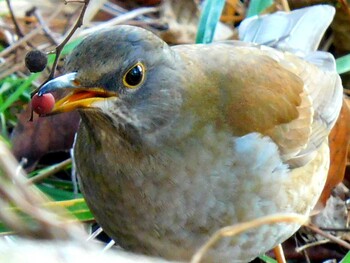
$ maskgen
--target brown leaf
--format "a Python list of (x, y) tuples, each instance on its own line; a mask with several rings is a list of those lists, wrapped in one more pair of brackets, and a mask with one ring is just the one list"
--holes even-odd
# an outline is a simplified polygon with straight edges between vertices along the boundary
[(35, 114), (33, 121), (29, 121), (31, 112), (30, 107), (27, 107), (19, 116), (17, 125), (12, 134), (13, 152), (18, 161), (25, 157), (27, 160), (25, 167), (30, 170), (41, 157), (47, 153), (51, 152), (68, 150), (72, 147), (73, 139), (79, 123), (79, 116), (77, 112), (72, 112), (46, 117), (39, 117)]
[(347, 157), (348, 149), (350, 138), (350, 125), (349, 127), (350, 119), (350, 111), (348, 105), (344, 99), (341, 112), (337, 121), (329, 136), (330, 150), (331, 162), (327, 180), (322, 194), (318, 202), (324, 206), (331, 193), (332, 189), (343, 180), (346, 166)]

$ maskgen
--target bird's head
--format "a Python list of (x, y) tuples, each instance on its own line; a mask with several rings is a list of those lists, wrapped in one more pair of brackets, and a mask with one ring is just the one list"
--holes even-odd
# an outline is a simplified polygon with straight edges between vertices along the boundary
[(65, 112), (79, 109), (84, 120), (100, 120), (105, 123), (101, 125), (111, 129), (107, 123), (118, 129), (128, 127), (143, 133), (150, 133), (168, 124), (176, 113), (181, 102), (181, 92), (180, 77), (175, 65), (180, 62), (176, 55), (165, 42), (150, 32), (140, 28), (129, 26), (119, 26), (112, 29), (102, 30), (87, 37), (77, 46), (66, 60), (65, 69), (66, 74), (47, 82), (38, 92), (39, 96), (59, 89), (64, 89), (69, 91), (68, 95), (56, 102), (51, 114)]

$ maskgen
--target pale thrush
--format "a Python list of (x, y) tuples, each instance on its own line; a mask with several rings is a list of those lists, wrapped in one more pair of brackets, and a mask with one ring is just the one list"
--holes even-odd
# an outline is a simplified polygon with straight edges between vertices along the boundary
[[(39, 95), (59, 89), (71, 90), (70, 94), (57, 102), (52, 114), (79, 109), (81, 120), (74, 148), (74, 158), (84, 196), (97, 221), (109, 235), (127, 250), (178, 260), (189, 260), (196, 250), (219, 228), (279, 212), (291, 212), (308, 215), (317, 201), (326, 179), (329, 162), (328, 134), (337, 118), (342, 102), (342, 88), (340, 79), (335, 70), (333, 57), (326, 53), (308, 53), (318, 41), (335, 13), (332, 7), (323, 6), (318, 9), (320, 21), (326, 21), (311, 38), (310, 43), (306, 42), (304, 50), (298, 46), (298, 55), (264, 46), (234, 41), (204, 45), (181, 45), (170, 47), (153, 33), (137, 27), (121, 26), (96, 32), (85, 39), (74, 50), (66, 61), (65, 69), (67, 74), (50, 81), (41, 88)], [(224, 239), (207, 253), (205, 262), (217, 262), (248, 261), (272, 248), (292, 235), (301, 226), (294, 224), (277, 224), (263, 226), (233, 238)], [(283, 32), (273, 34), (276, 47), (290, 51), (289, 45), (302, 35), (303, 28), (304, 10), (301, 15), (284, 15), (289, 31), (285, 36)], [(266, 28), (262, 26), (252, 34)]]

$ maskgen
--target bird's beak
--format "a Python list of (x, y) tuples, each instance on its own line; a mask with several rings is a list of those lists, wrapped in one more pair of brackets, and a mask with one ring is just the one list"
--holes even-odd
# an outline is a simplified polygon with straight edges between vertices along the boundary
[(92, 108), (95, 102), (105, 100), (112, 97), (117, 97), (117, 93), (108, 91), (102, 88), (98, 87), (85, 87), (81, 86), (79, 82), (76, 78), (77, 73), (70, 73), (56, 78), (51, 80), (43, 85), (38, 91), (38, 95), (41, 96), (46, 93), (52, 92), (52, 91), (65, 89), (70, 90), (69, 94), (64, 97), (56, 102), (53, 109), (50, 113), (45, 115), (51, 115), (64, 112), (68, 112), (80, 108)]

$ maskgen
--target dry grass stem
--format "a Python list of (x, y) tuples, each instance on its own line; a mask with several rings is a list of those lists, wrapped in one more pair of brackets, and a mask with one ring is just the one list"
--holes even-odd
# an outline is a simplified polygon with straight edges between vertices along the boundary
[(6, 0), (7, 5), (10, 13), (11, 19), (15, 27), (15, 29), (16, 33), (21, 39), (24, 35), (20, 27), (19, 26), (19, 25), (15, 16), (13, 10), (11, 3), (11, 1), (10, 0)]
[(142, 7), (144, 8), (139, 8), (118, 16), (107, 21), (90, 28), (86, 29), (79, 34), (79, 36), (84, 36), (100, 30), (104, 28), (111, 27), (119, 24), (124, 23), (137, 17), (143, 15), (151, 13), (159, 12), (159, 8), (155, 7)]
[(299, 253), (308, 248), (320, 245), (329, 243), (331, 241), (328, 239), (323, 239), (325, 240), (320, 240), (315, 242), (309, 243), (302, 246), (296, 248), (295, 250), (298, 254)]
[(51, 169), (46, 172), (44, 172), (27, 180), (27, 184), (33, 184), (43, 180), (44, 179), (64, 169), (69, 165), (72, 164), (72, 159), (70, 158), (57, 164)]
[(349, 250), (350, 250), (350, 244), (347, 242), (335, 236), (328, 233), (327, 233), (316, 226), (310, 223), (308, 224), (307, 224), (304, 226), (310, 229), (316, 233), (322, 236), (339, 245)]
[(221, 239), (224, 237), (232, 237), (243, 232), (247, 231), (260, 226), (268, 224), (283, 223), (294, 223), (302, 225), (305, 224), (308, 219), (308, 217), (301, 215), (293, 213), (279, 213), (259, 218), (246, 222), (222, 228), (215, 232), (211, 237), (193, 256), (190, 263), (199, 263), (207, 251)]
[(14, 50), (18, 47), (22, 45), (29, 40), (35, 36), (42, 30), (42, 26), (41, 25), (37, 25), (39, 26), (27, 34), (22, 38), (5, 49), (1, 52), (0, 53), (0, 57), (4, 57)]
[(277, 261), (279, 263), (287, 263), (285, 257), (283, 249), (281, 244), (280, 244), (276, 246), (273, 250), (274, 253)]
[(36, 18), (39, 23), (42, 27), (44, 33), (53, 45), (56, 45), (60, 44), (58, 42), (51, 31), (47, 25), (40, 12), (38, 11), (40, 10), (35, 9), (33, 12), (33, 14)]
[(288, 0), (279, 0), (280, 4), (281, 3), (283, 10), (283, 11), (290, 12), (291, 11), (288, 3)]
[[(72, 236), (84, 236), (82, 231), (74, 226), (66, 223), (70, 221), (66, 217), (67, 213), (62, 211), (51, 211), (44, 207), (49, 201), (44, 195), (35, 188), (28, 185), (25, 173), (4, 142), (0, 140), (0, 194), (1, 198), (0, 203), (0, 219), (4, 222), (12, 229), (19, 234), (27, 236), (46, 238), (66, 239)], [(30, 217), (35, 224), (28, 224), (28, 220), (20, 216), (18, 212), (24, 213)], [(13, 206), (17, 207), (14, 210)]]

